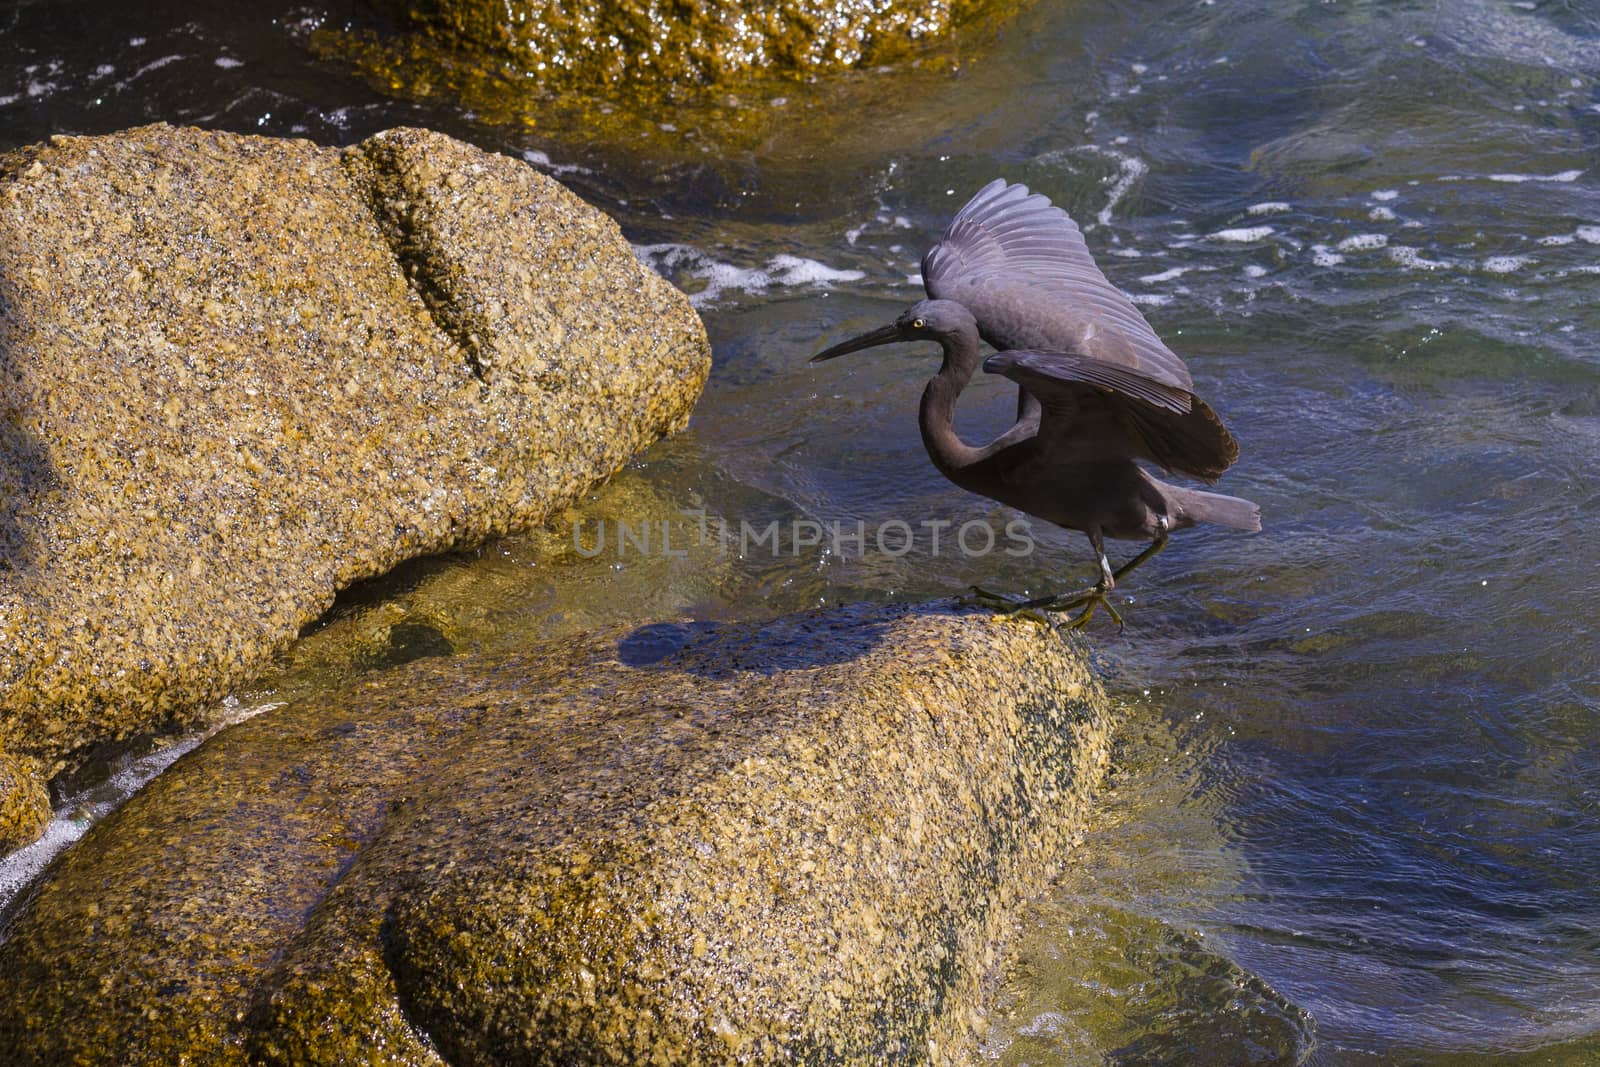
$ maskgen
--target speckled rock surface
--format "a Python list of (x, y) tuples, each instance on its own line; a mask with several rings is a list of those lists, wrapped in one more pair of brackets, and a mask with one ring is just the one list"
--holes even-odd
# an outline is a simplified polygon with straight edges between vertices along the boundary
[(87, 745), (138, 731), (227, 691), (325, 609), (339, 588), (411, 557), (468, 544), (535, 522), (573, 499), (661, 435), (683, 426), (710, 366), (700, 320), (677, 291), (639, 263), (613, 222), (528, 166), (425, 131), (393, 130), (348, 149), (155, 125), (101, 138), (58, 138), (0, 159), (0, 747), (36, 780), (58, 773)]
[(51, 811), (48, 793), (44, 786), (17, 760), (0, 749), (0, 851), (8, 851), (29, 843), (42, 833), (50, 817)]
[(0, 954), (0, 1041), (18, 1064), (126, 1063), (427, 1064), (952, 1062), (976, 1023), (981, 978), (1019, 901), (1039, 889), (1065, 851), (1105, 758), (1110, 711), (1077, 646), (1034, 623), (930, 608), (857, 607), (735, 627), (663, 625), (611, 631), (509, 655), (420, 659), (329, 699), (294, 704), (227, 730), (178, 763), (68, 852), (9, 923)]
[(646, 82), (693, 84), (733, 83), (757, 70), (800, 75), (890, 61), (924, 40), (939, 37), (983, 8), (1005, 6), (1006, 0), (937, 0), (929, 4), (904, 0), (721, 0), (692, 4), (661, 0), (598, 0), (577, 4), (540, 0), (434, 0), (418, 4), (378, 0), (375, 5), (418, 31), (459, 47), (492, 53), (547, 86), (571, 88)]

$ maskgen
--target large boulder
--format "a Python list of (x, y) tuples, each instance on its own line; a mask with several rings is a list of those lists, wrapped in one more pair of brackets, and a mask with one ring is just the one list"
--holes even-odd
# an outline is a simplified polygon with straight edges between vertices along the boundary
[(107, 137), (61, 138), (0, 158), (0, 809), (0, 848), (32, 833), (45, 779), (69, 766), (86, 747), (148, 728), (224, 694), (327, 608), (339, 588), (419, 555), (460, 547), (540, 521), (685, 421), (709, 371), (709, 349), (700, 320), (678, 292), (639, 262), (613, 222), (528, 166), (422, 130), (392, 130), (348, 149), (155, 125)]
[(577, 4), (555, 0), (426, 0), (422, 3), (374, 0), (373, 5), (422, 35), (438, 38), (449, 47), (490, 55), (546, 87), (565, 88), (639, 83), (709, 85), (746, 83), (753, 73), (805, 75), (891, 61), (986, 8), (1017, 6), (1017, 0), (941, 0), (931, 4), (900, 0), (717, 0), (692, 4), (663, 0), (592, 0)]
[(230, 728), (175, 765), (64, 855), (12, 917), (0, 953), (0, 1044), (16, 1067), (78, 1063), (173, 1064), (943, 1063), (957, 1060), (976, 1020), (982, 977), (1019, 904), (1058, 869), (1106, 756), (1111, 712), (1077, 648), (1042, 624), (935, 607), (860, 607), (737, 626), (663, 625), (608, 631), (506, 654), (426, 658)]
[[(725, 0), (694, 4), (660, 0), (422, 0), (368, 0), (340, 19), (305, 20), (297, 32), (317, 57), (361, 73), (377, 93), (464, 111), (503, 131), (506, 142), (599, 170), (635, 204), (677, 202), (684, 215), (717, 201), (739, 217), (817, 222), (811, 207), (834, 200), (870, 215), (875, 209), (870, 180), (888, 157), (922, 158), (954, 130), (991, 124), (1013, 62), (990, 63), (1007, 35), (1026, 35), (1039, 24), (1022, 13), (1034, 0), (956, 0), (923, 5), (902, 0)], [(638, 216), (646, 228), (659, 220)]]

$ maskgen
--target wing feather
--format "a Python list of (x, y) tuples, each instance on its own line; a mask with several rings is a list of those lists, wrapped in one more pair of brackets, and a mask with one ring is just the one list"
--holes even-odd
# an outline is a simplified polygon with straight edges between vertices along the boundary
[(1071, 353), (1010, 350), (991, 355), (984, 363), (985, 372), (1002, 374), (1024, 386), (1046, 403), (1066, 393), (1077, 394), (1085, 386), (1112, 391), (1169, 412), (1184, 414), (1191, 410), (1193, 398), (1188, 391), (1148, 377), (1119, 363)]
[(1239, 446), (1215, 412), (1187, 389), (1154, 379), (1120, 362), (1099, 359), (1077, 353), (1009, 350), (993, 354), (984, 362), (984, 371), (1009, 377), (1039, 399), (1044, 409), (1038, 435), (1083, 444), (1083, 425), (1123, 427), (1137, 453), (1167, 468), (1213, 482), (1237, 459)]
[(1043, 195), (1031, 193), (1026, 186), (997, 179), (982, 188), (955, 216), (940, 241), (923, 257), (922, 274), (929, 297), (959, 301), (974, 315), (983, 338), (997, 349), (1069, 352), (1134, 369), (1150, 379), (1189, 391), (1193, 383), (1184, 362), (1163, 343), (1130, 300), (1107, 280), (1096, 264), (1075, 221)]

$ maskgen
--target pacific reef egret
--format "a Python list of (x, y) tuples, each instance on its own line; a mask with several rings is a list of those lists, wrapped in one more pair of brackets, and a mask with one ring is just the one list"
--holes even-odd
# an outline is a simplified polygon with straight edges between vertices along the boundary
[[(1117, 581), (1165, 547), (1170, 532), (1204, 522), (1249, 532), (1260, 530), (1259, 506), (1247, 500), (1168, 484), (1142, 469), (1139, 459), (1211, 484), (1238, 458), (1238, 444), (1212, 409), (1193, 392), (1193, 382), (1183, 361), (1163, 343), (1136, 308), (1098, 269), (1075, 222), (1046, 197), (998, 178), (975, 194), (921, 261), (928, 299), (912, 305), (892, 324), (829, 348), (811, 358), (816, 363), (874, 346), (917, 340), (934, 340), (943, 348), (943, 364), (922, 393), (919, 420), (923, 443), (936, 468), (956, 485), (1089, 537), (1101, 574), (1090, 588), (1025, 601), (975, 589), (975, 593), (1007, 611), (1082, 611), (1066, 624), (1081, 628), (1101, 605), (1121, 626), (1121, 617), (1106, 597)], [(983, 370), (1010, 378), (1021, 386), (1016, 424), (985, 446), (971, 447), (954, 432), (954, 405), (982, 361)], [(1149, 546), (1114, 572), (1105, 554), (1104, 539), (1149, 540)], [(982, 360), (979, 338), (998, 350)]]

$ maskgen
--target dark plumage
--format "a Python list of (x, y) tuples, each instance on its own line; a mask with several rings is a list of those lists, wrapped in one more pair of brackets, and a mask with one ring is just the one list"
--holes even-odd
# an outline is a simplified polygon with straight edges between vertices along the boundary
[[(955, 484), (1090, 537), (1102, 574), (1093, 589), (1009, 605), (1013, 608), (1060, 610), (1086, 605), (1073, 624), (1084, 623), (1105, 599), (1117, 579), (1161, 549), (1169, 532), (1203, 521), (1246, 531), (1260, 530), (1259, 509), (1250, 501), (1167, 484), (1140, 468), (1139, 459), (1213, 483), (1236, 459), (1239, 446), (1213, 410), (1195, 395), (1186, 365), (1159, 338), (1130, 300), (1107, 281), (1094, 262), (1075, 222), (1043, 196), (997, 179), (986, 186), (960, 211), (922, 262), (928, 299), (913, 305), (891, 325), (832, 347), (813, 357), (815, 363), (875, 345), (923, 339), (939, 342), (944, 362), (923, 393), (919, 419), (925, 446), (936, 467)], [(966, 445), (953, 429), (955, 402), (980, 364), (980, 338), (998, 349), (981, 366), (1016, 381), (1022, 389), (1016, 425), (981, 449)], [(1113, 573), (1102, 542), (1106, 538), (1150, 540), (1149, 548)]]

